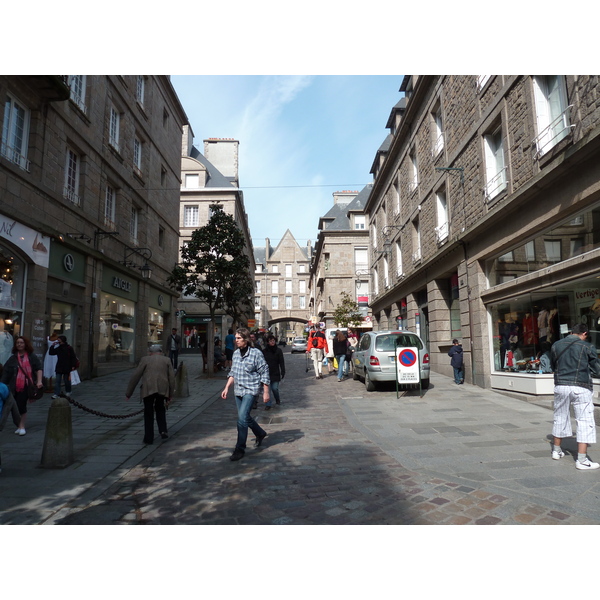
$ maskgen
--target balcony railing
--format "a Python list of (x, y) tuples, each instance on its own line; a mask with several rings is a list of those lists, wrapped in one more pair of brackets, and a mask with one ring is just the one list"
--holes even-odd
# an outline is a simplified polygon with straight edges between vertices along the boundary
[(442, 132), (437, 139), (433, 142), (432, 147), (432, 157), (437, 157), (439, 153), (443, 150), (444, 146), (444, 133)]
[(419, 249), (413, 253), (412, 256), (413, 263), (416, 263), (420, 261), (421, 259), (421, 250)]
[(435, 228), (438, 243), (440, 243), (444, 241), (448, 238), (449, 234), (449, 224), (446, 220), (446, 222), (442, 224)]
[(4, 143), (2, 143), (0, 147), (1, 154), (11, 162), (17, 165), (22, 169), (28, 172), (30, 171), (30, 163), (25, 156), (21, 155), (18, 151)]
[(532, 143), (535, 148), (535, 154), (534, 158), (537, 160), (563, 139), (567, 137), (575, 126), (570, 124), (569, 114), (573, 105), (569, 105), (568, 107), (535, 137)]
[(81, 200), (79, 196), (71, 189), (65, 186), (63, 190), (63, 195), (68, 201), (77, 206), (81, 206)]
[(491, 200), (505, 189), (507, 185), (507, 176), (506, 178), (507, 167), (504, 167), (493, 177), (488, 181), (484, 190), (485, 196), (487, 200)]

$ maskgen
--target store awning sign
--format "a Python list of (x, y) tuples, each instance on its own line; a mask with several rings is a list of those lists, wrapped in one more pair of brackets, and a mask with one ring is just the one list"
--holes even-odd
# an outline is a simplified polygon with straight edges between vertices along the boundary
[(49, 256), (50, 238), (45, 236), (13, 219), (0, 214), (0, 239), (5, 239), (23, 251), (36, 264), (48, 268), (49, 264)]

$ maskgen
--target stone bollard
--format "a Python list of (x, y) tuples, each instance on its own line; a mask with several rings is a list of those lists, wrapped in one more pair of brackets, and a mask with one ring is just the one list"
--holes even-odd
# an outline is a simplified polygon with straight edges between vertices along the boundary
[(189, 397), (189, 385), (188, 380), (187, 369), (184, 363), (180, 362), (175, 378), (176, 382), (176, 387), (174, 396), (181, 398)]
[(47, 468), (64, 468), (70, 465), (74, 462), (73, 442), (71, 412), (71, 407), (69, 401), (65, 398), (60, 397), (53, 400), (48, 413), (44, 443), (41, 461), (41, 466)]

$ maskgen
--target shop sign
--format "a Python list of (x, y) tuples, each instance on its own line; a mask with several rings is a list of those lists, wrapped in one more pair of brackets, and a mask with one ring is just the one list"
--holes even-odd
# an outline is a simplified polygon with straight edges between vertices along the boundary
[(117, 276), (113, 276), (112, 287), (119, 289), (128, 293), (130, 293), (132, 289), (132, 285), (131, 282)]
[(49, 261), (49, 252), (50, 238), (45, 236), (13, 219), (0, 214), (0, 237), (5, 239), (19, 248), (29, 256), (33, 262), (48, 269)]

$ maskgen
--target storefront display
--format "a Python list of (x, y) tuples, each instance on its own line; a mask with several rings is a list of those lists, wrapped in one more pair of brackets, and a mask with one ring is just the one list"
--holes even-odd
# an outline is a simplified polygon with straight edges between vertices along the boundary
[(11, 355), (13, 344), (13, 336), (20, 335), (22, 323), (25, 274), (25, 262), (20, 259), (4, 245), (0, 243), (0, 361), (3, 365)]

